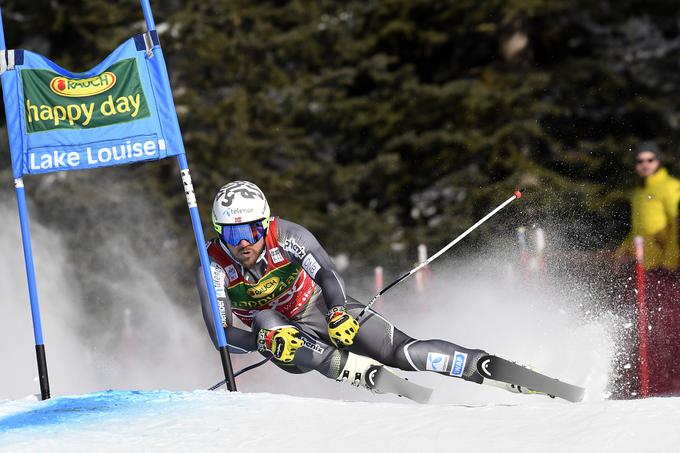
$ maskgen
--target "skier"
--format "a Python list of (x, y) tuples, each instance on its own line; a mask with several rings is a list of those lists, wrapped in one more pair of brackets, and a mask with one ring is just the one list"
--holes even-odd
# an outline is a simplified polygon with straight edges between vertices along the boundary
[[(341, 381), (348, 380), (354, 385), (369, 388), (366, 377), (369, 367), (385, 365), (407, 371), (429, 371), (478, 383), (484, 383), (502, 387), (517, 393), (538, 393), (521, 387), (485, 378), (477, 371), (477, 361), (488, 354), (481, 349), (470, 349), (440, 339), (420, 340), (408, 336), (375, 311), (367, 309), (360, 323), (355, 319), (365, 306), (347, 295), (344, 283), (327, 253), (314, 236), (302, 226), (280, 218), (270, 216), (270, 209), (264, 193), (253, 182), (235, 181), (222, 186), (213, 201), (212, 220), (217, 237), (206, 244), (211, 264), (211, 273), (230, 353), (246, 353), (257, 350), (265, 356), (272, 355), (274, 364), (289, 372), (300, 373), (315, 370), (329, 378)], [(203, 317), (213, 342), (218, 346), (211, 308), (203, 275), (199, 267), (197, 281), (202, 304)], [(252, 330), (247, 331), (233, 325), (232, 313)]]

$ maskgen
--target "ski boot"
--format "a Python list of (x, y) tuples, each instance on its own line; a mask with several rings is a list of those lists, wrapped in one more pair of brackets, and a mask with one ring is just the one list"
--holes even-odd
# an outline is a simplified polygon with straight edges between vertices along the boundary
[(365, 388), (373, 393), (380, 394), (394, 394), (398, 396), (402, 396), (422, 404), (428, 403), (433, 391), (431, 388), (425, 387), (412, 382), (396, 374), (389, 368), (379, 362), (372, 359), (355, 354), (349, 353), (344, 366), (336, 379), (338, 381), (349, 381), (352, 385)]
[(375, 387), (374, 375), (381, 369), (386, 369), (383, 364), (370, 358), (355, 354), (350, 352), (343, 368), (336, 379), (338, 382), (349, 381), (351, 385), (358, 387), (363, 387), (376, 393), (381, 393)]

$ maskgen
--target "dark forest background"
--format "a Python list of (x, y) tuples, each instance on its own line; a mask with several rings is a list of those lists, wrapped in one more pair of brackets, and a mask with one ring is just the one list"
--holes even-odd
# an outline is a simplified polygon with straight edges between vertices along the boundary
[[(563, 242), (582, 249), (606, 249), (615, 246), (626, 234), (628, 213), (625, 190), (632, 182), (632, 147), (637, 141), (655, 139), (665, 152), (670, 172), (678, 174), (677, 156), (680, 143), (680, 6), (676, 0), (583, 0), (319, 1), (168, 0), (151, 2), (168, 66), (206, 236), (210, 236), (210, 206), (219, 186), (239, 177), (257, 182), (268, 195), (274, 213), (308, 226), (333, 255), (345, 254), (355, 270), (389, 262), (402, 272), (415, 261), (418, 242), (437, 250), (510, 195), (516, 186), (526, 189), (525, 196), (503, 219), (488, 223), (459, 253), (504, 234), (514, 234), (512, 222), (565, 225)], [(87, 287), (88, 268), (106, 266), (125, 273), (125, 260), (115, 260), (115, 247), (96, 248), (112, 238), (147, 256), (150, 264), (172, 276), (190, 300), (196, 253), (177, 166), (170, 162), (25, 178), (33, 218), (65, 235)], [(7, 46), (40, 52), (70, 70), (83, 71), (95, 65), (127, 37), (146, 29), (138, 0), (2, 0)], [(3, 116), (0, 166), (8, 195), (12, 182)], [(145, 219), (144, 227), (125, 234), (130, 219)]]

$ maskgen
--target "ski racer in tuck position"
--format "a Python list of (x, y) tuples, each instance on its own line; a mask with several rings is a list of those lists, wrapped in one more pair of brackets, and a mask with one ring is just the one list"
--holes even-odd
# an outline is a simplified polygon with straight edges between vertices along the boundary
[[(407, 371), (428, 371), (480, 384), (490, 384), (521, 393), (538, 393), (519, 386), (493, 380), (479, 374), (478, 360), (489, 355), (481, 349), (471, 349), (440, 339), (421, 340), (410, 337), (378, 313), (368, 308), (360, 322), (355, 319), (365, 306), (347, 295), (344, 282), (327, 253), (314, 236), (305, 228), (290, 221), (270, 216), (270, 209), (264, 193), (253, 183), (245, 181), (233, 181), (221, 187), (214, 200), (211, 217), (217, 236), (206, 244), (211, 264), (211, 273), (230, 353), (245, 353), (257, 351), (266, 356), (272, 355), (273, 363), (292, 374), (315, 370), (329, 378), (380, 391), (367, 382), (367, 369), (382, 365)], [(201, 297), (203, 317), (213, 342), (218, 346), (211, 308), (203, 275), (199, 269), (197, 281)], [(251, 331), (234, 327), (232, 315), (236, 315)]]

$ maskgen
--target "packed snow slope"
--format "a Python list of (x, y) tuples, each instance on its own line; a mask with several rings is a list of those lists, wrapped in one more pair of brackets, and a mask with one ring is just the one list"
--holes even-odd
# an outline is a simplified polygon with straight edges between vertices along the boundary
[[(0, 246), (9, 252), (0, 257), (0, 452), (43, 452), (256, 451), (271, 448), (300, 452), (337, 452), (437, 450), (492, 452), (680, 452), (680, 398), (621, 401), (608, 401), (612, 373), (618, 365), (631, 367), (621, 339), (635, 324), (614, 313), (595, 310), (601, 297), (579, 277), (560, 273), (560, 280), (528, 278), (517, 273), (514, 249), (488, 257), (441, 259), (432, 267), (425, 291), (417, 291), (412, 278), (378, 300), (375, 308), (413, 338), (443, 338), (470, 348), (478, 348), (533, 367), (545, 374), (587, 388), (585, 402), (574, 404), (538, 396), (513, 395), (503, 390), (427, 373), (409, 373), (409, 379), (436, 389), (430, 405), (422, 406), (392, 395), (378, 395), (324, 378), (315, 372), (292, 376), (269, 363), (237, 378), (239, 393), (201, 391), (222, 378), (220, 360), (205, 332), (197, 299), (182, 305), (167, 288), (174, 271), (154, 269), (129, 248), (124, 238), (108, 238), (98, 251), (115, 251), (130, 273), (93, 268), (89, 277), (116, 298), (88, 301), (72, 271), (68, 250), (58, 234), (32, 223), (44, 335), (53, 400), (41, 401), (26, 396), (39, 392), (30, 313), (16, 209), (0, 198), (0, 214), (7, 220), (0, 231)], [(261, 359), (257, 353), (232, 357), (236, 371)], [(359, 286), (351, 293), (366, 302), (373, 295)]]
[(265, 451), (274, 447), (277, 451), (315, 452), (436, 451), (527, 452), (617, 452), (680, 451), (680, 398), (656, 398), (644, 400), (583, 402), (575, 404), (553, 400), (540, 396), (525, 396), (521, 404), (498, 404), (466, 405), (450, 404), (418, 405), (414, 403), (354, 402), (257, 393), (141, 391), (110, 391), (77, 396), (64, 396), (41, 402), (26, 400), (0, 402), (0, 452), (110, 452)]

